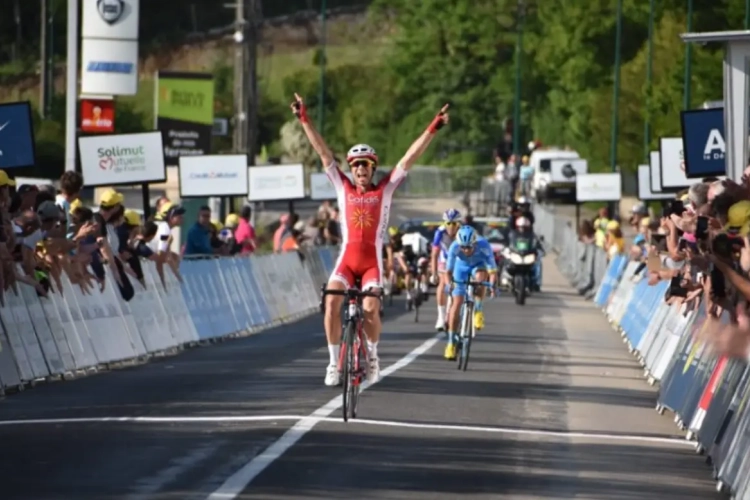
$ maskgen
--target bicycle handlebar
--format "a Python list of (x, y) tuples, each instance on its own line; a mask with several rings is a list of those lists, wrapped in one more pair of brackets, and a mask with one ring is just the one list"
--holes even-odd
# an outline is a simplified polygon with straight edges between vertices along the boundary
[(460, 281), (452, 280), (452, 283), (459, 284), (468, 285), (476, 287), (481, 286), (485, 286), (489, 287), (496, 286), (491, 283), (487, 281), (473, 281), (469, 280), (464, 282)]

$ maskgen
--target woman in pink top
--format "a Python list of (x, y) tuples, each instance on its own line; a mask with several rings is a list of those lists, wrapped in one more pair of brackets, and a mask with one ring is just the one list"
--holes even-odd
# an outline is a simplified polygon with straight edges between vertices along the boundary
[(241, 247), (240, 254), (249, 254), (253, 253), (256, 247), (255, 240), (256, 235), (253, 227), (249, 222), (251, 217), (252, 211), (251, 207), (245, 205), (242, 209), (239, 222), (234, 234), (236, 243)]

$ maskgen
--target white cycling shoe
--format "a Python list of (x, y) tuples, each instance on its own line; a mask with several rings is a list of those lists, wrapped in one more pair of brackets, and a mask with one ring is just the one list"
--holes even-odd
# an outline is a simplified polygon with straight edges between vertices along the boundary
[(367, 379), (370, 384), (377, 383), (380, 379), (380, 373), (379, 358), (370, 358), (367, 373)]
[(325, 385), (329, 387), (334, 387), (340, 385), (341, 379), (339, 371), (337, 365), (328, 365), (326, 372), (325, 381)]

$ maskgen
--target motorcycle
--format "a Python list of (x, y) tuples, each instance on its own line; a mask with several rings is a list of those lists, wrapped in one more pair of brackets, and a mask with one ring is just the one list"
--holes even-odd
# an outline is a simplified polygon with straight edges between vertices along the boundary
[(519, 238), (505, 249), (504, 261), (501, 282), (509, 287), (515, 297), (515, 301), (517, 305), (524, 305), (527, 297), (530, 295), (532, 287), (534, 266), (538, 257), (536, 248), (531, 247), (531, 241), (523, 238)]

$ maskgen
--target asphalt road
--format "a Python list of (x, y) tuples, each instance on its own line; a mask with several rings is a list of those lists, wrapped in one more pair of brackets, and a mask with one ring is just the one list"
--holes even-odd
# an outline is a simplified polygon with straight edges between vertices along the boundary
[(465, 498), (716, 499), (708, 468), (678, 434), (670, 418), (654, 413), (655, 392), (641, 379), (641, 371), (598, 311), (571, 293), (558, 272), (547, 262), (544, 293), (531, 297), (525, 307), (516, 307), (508, 296), (486, 303), (486, 328), (476, 339), (468, 372), (442, 359), (443, 341), (433, 337), (434, 302), (428, 303), (418, 324), (396, 304), (388, 309), (380, 351), (384, 379), (361, 394), (360, 422), (342, 423), (337, 390), (322, 385), (327, 356), (320, 317), (311, 317), (300, 322), (137, 367), (38, 387), (0, 402), (0, 494), (4, 500), (201, 499), (314, 499), (355, 498), (424, 500)]

